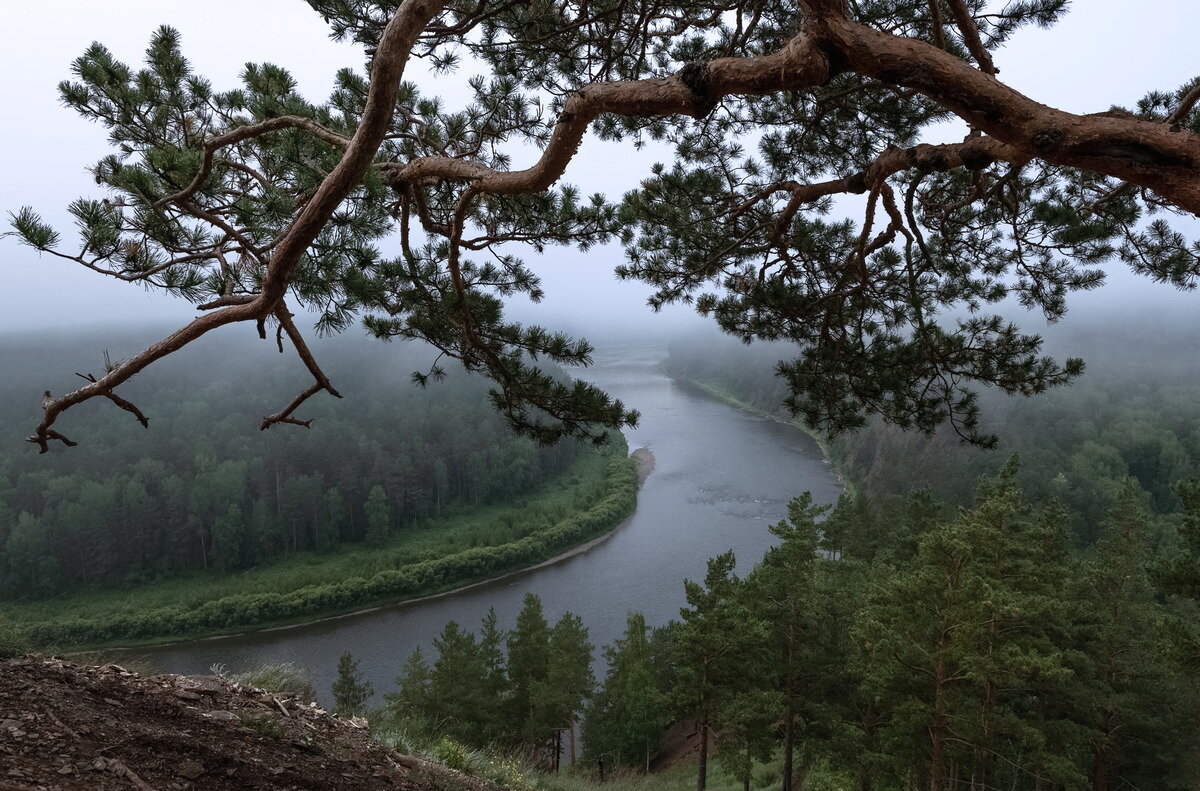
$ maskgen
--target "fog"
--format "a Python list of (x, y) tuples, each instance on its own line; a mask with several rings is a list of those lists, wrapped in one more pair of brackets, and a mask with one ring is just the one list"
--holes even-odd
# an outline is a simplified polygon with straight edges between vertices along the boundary
[[(93, 39), (104, 43), (126, 62), (139, 63), (150, 34), (158, 24), (170, 24), (182, 31), (184, 50), (198, 72), (210, 77), (218, 90), (234, 86), (245, 61), (270, 61), (291, 69), (305, 95), (317, 101), (328, 95), (336, 69), (363, 64), (359, 47), (330, 41), (326, 25), (300, 0), (180, 2), (176, 0), (59, 0), (37, 3), (3, 0), (0, 52), (0, 101), (9, 111), (0, 131), (0, 209), (6, 212), (31, 204), (62, 231), (71, 228), (64, 207), (77, 196), (98, 194), (85, 168), (108, 151), (103, 130), (58, 105), (56, 83), (69, 76), (70, 63)], [(1200, 5), (1180, 0), (1151, 0), (1137, 4), (1113, 0), (1080, 1), (1059, 25), (1047, 31), (1027, 29), (995, 57), (1005, 81), (1043, 102), (1073, 111), (1096, 112), (1115, 104), (1130, 105), (1151, 89), (1173, 89), (1195, 75), (1192, 34), (1200, 25)], [(195, 314), (186, 302), (88, 272), (67, 262), (41, 256), (9, 239), (0, 239), (0, 330), (94, 326), (105, 322), (182, 324)], [(642, 284), (617, 282), (611, 271), (623, 259), (620, 248), (609, 244), (584, 253), (560, 247), (526, 257), (542, 278), (548, 298), (539, 306), (516, 302), (512, 312), (519, 318), (579, 332), (673, 334), (701, 323), (685, 306), (653, 315), (645, 305), (648, 289)], [(669, 159), (669, 151), (652, 145), (641, 150), (588, 138), (565, 176), (587, 193), (599, 191), (615, 197), (637, 184), (655, 161)], [(1073, 297), (1072, 306), (1081, 310), (1108, 310), (1115, 304), (1187, 307), (1193, 297), (1118, 270), (1111, 272), (1106, 289)], [(438, 78), (438, 89), (451, 107), (463, 101), (462, 74), (454, 79)], [(429, 77), (418, 63), (406, 76), (428, 86)], [(513, 163), (517, 168), (534, 157), (534, 151), (519, 151)]]

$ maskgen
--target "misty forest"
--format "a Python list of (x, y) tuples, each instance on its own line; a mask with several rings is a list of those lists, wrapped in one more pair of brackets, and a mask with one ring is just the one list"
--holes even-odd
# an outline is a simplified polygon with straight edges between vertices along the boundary
[(1200, 76), (1188, 58), (1200, 9), (1180, 0), (797, 0), (272, 0), (242, 5), (67, 1), (1, 10), (4, 83), (17, 118), (0, 133), (5, 182), (0, 256), (0, 791), (404, 788), (419, 791), (1197, 791), (1200, 787), (1200, 332)]

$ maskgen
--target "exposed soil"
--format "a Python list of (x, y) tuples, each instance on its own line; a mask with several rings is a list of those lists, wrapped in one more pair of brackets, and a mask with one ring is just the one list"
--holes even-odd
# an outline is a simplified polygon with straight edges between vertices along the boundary
[(82, 666), (58, 659), (29, 656), (0, 663), (0, 790), (179, 791), (198, 789), (217, 791), (407, 789), (411, 791), (493, 791), (488, 783), (435, 764), (391, 751), (371, 739), (364, 720), (342, 719), (311, 704), (235, 684), (215, 676), (136, 675), (116, 665)]

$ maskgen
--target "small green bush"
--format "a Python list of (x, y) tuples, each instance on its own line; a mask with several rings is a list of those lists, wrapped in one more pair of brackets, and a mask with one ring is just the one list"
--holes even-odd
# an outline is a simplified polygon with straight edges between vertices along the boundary
[(469, 774), (471, 770), (470, 752), (465, 746), (450, 738), (444, 737), (434, 745), (430, 753), (431, 759), (451, 769)]

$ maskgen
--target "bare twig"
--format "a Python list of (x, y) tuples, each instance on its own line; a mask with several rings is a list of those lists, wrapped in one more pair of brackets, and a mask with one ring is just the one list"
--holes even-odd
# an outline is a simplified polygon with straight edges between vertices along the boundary
[[(260, 426), (260, 430), (265, 430), (278, 423), (286, 423), (311, 428), (312, 420), (301, 420), (291, 417), (295, 410), (309, 398), (323, 390), (338, 398), (343, 397), (332, 385), (326, 375), (320, 367), (300, 332), (293, 322), (293, 314), (281, 303), (274, 312), (279, 325), (280, 331), (287, 334), (299, 356), (315, 379), (314, 383), (303, 391), (282, 411), (264, 418)], [(277, 335), (278, 341), (282, 347), (282, 335)]]

